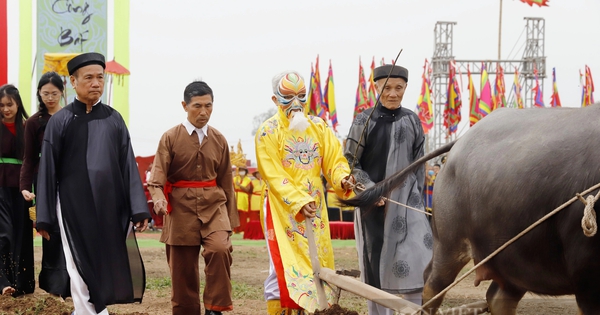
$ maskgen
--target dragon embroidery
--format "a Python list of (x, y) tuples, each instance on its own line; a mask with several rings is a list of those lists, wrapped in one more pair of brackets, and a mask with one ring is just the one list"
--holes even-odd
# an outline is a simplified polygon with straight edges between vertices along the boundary
[(312, 169), (321, 157), (319, 153), (319, 143), (314, 143), (310, 137), (303, 138), (301, 137), (296, 138), (293, 135), (292, 138), (287, 140), (287, 143), (284, 148), (285, 152), (287, 152), (282, 162), (285, 167), (290, 167), (293, 163), (296, 168), (304, 170), (308, 170)]

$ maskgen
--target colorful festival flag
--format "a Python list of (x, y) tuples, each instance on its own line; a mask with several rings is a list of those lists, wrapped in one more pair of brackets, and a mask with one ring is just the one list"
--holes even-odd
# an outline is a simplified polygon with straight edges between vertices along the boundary
[[(594, 103), (594, 96), (593, 98), (594, 86), (590, 68), (586, 65), (585, 68), (585, 77), (583, 85), (582, 98), (582, 107), (584, 107), (590, 105)], [(583, 77), (580, 71), (580, 78)]]
[(495, 84), (494, 91), (494, 101), (493, 110), (504, 107), (506, 107), (505, 89), (504, 72), (502, 67), (498, 64), (498, 69), (497, 71)]
[(586, 80), (588, 87), (588, 89), (590, 104), (592, 104), (596, 101), (594, 101), (593, 93), (595, 89), (594, 88), (593, 77), (592, 79), (591, 69), (586, 65), (585, 70), (586, 68)]
[(314, 70), (312, 62), (311, 64), (311, 68), (310, 81), (307, 100), (306, 108), (308, 108), (308, 115), (318, 116), (317, 115), (317, 105), (316, 103), (312, 101), (313, 97), (312, 84), (313, 86), (314, 76)]
[(450, 61), (449, 68), (449, 83), (448, 85), (446, 102), (444, 111), (443, 115), (444, 119), (443, 125), (448, 129), (448, 134), (456, 133), (458, 125), (461, 119), (461, 109), (462, 103), (460, 91), (458, 83), (456, 79), (456, 70), (454, 64)]
[(489, 82), (488, 73), (485, 66), (482, 62), (481, 89), (480, 87), (481, 95), (479, 101), (479, 112), (482, 118), (488, 115), (492, 110), (493, 102), (490, 83)]
[(521, 2), (529, 4), (531, 7), (534, 4), (538, 5), (540, 7), (544, 6), (548, 6), (548, 4), (549, 0), (521, 0)]
[(309, 110), (308, 114), (311, 115), (320, 117), (325, 120), (327, 120), (327, 111), (323, 103), (323, 96), (320, 83), (319, 64), (319, 56), (317, 56), (316, 64), (314, 70), (311, 63), (311, 79), (307, 106)]
[(470, 126), (472, 126), (476, 123), (481, 119), (481, 116), (479, 112), (479, 101), (476, 90), (473, 83), (469, 67), (467, 65), (468, 74), (468, 78), (469, 84), (468, 82), (469, 96), (470, 116), (469, 118), (470, 122)]
[(364, 95), (367, 99), (368, 101), (368, 94), (367, 85), (364, 72), (364, 68), (362, 67), (362, 63), (359, 57), (359, 71), (361, 72), (360, 75), (359, 80), (362, 87), (363, 92), (364, 90)]
[(582, 88), (581, 101), (581, 107), (584, 107), (588, 105), (586, 103), (585, 105), (585, 100), (586, 88), (585, 83), (583, 78), (585, 77), (583, 75), (580, 68), (579, 70), (579, 74), (580, 84)]
[(373, 57), (371, 65), (371, 72), (369, 81), (368, 94), (369, 106), (371, 107), (375, 106), (375, 104), (377, 100), (377, 94), (375, 86), (374, 77), (375, 62)]
[(339, 125), (337, 117), (336, 104), (335, 106), (334, 86), (333, 75), (331, 59), (329, 63), (328, 75), (325, 87), (324, 88), (324, 99), (323, 97), (324, 106), (328, 108), (329, 114), (331, 121), (333, 130), (337, 132), (337, 126)]
[(366, 83), (364, 75), (364, 71), (360, 59), (359, 60), (359, 80), (357, 88), (354, 112), (354, 118), (361, 112), (369, 108), (369, 103), (367, 95), (366, 87)]
[(523, 109), (524, 105), (523, 100), (521, 94), (521, 90), (522, 90), (519, 79), (519, 73), (517, 67), (515, 67), (513, 90), (515, 94), (515, 102), (516, 108)]
[(429, 133), (429, 130), (433, 128), (434, 124), (431, 94), (429, 83), (429, 79), (427, 75), (428, 71), (428, 62), (426, 58), (422, 78), (423, 80), (421, 92), (418, 99), (417, 107), (418, 115), (422, 124), (425, 134)]
[(318, 116), (326, 121), (327, 121), (327, 115), (328, 109), (323, 102), (323, 95), (320, 82), (319, 60), (319, 56), (317, 55), (314, 74), (315, 79), (314, 82), (314, 86), (310, 86), (313, 91), (315, 102), (318, 102), (316, 107)]
[(543, 92), (539, 84), (538, 77), (538, 73), (537, 69), (534, 69), (535, 85), (535, 86), (532, 90), (534, 93), (534, 107), (546, 107), (544, 106), (543, 97)]
[(555, 71), (555, 68), (553, 68), (553, 92), (551, 96), (551, 102), (550, 100), (551, 107), (561, 107), (561, 103), (557, 87)]

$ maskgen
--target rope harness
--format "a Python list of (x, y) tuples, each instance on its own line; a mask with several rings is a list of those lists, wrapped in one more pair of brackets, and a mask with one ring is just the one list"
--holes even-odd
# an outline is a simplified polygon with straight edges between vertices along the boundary
[[(382, 199), (388, 202), (405, 207), (409, 209), (417, 212), (422, 213), (426, 215), (432, 216), (432, 213), (427, 212), (413, 207), (407, 205), (394, 200), (392, 200), (386, 197), (382, 197)], [(355, 185), (351, 185), (353, 189), (359, 190), (360, 191), (364, 191), (366, 188), (361, 184), (357, 184)]]
[(596, 213), (594, 209), (595, 202), (600, 198), (600, 190), (595, 196), (589, 195), (584, 199), (581, 194), (577, 194), (577, 196), (581, 202), (585, 205), (583, 217), (581, 223), (584, 235), (588, 237), (592, 237), (596, 235), (597, 231)]

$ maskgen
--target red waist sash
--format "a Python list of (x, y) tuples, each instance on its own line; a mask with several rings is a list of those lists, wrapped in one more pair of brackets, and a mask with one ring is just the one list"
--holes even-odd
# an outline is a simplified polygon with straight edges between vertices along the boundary
[(164, 193), (167, 203), (167, 213), (169, 213), (173, 210), (169, 201), (169, 195), (172, 191), (174, 187), (177, 188), (200, 188), (213, 187), (217, 186), (216, 180), (214, 179), (209, 181), (189, 181), (181, 180), (174, 183), (166, 182), (164, 189)]

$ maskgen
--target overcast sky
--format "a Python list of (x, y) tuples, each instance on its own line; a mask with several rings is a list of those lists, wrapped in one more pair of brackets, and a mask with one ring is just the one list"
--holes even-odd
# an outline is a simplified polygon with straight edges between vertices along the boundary
[[(221, 131), (234, 146), (240, 138), (248, 158), (255, 161), (252, 134), (252, 118), (274, 106), (271, 100), (271, 77), (284, 70), (297, 70), (309, 81), (311, 64), (319, 54), (321, 78), (324, 86), (330, 59), (333, 65), (340, 136), (346, 135), (351, 124), (358, 76), (358, 61), (360, 57), (368, 77), (372, 57), (378, 64), (382, 57), (388, 62), (404, 49), (398, 63), (410, 70), (409, 84), (402, 105), (414, 110), (420, 90), (422, 66), (425, 58), (432, 59), (434, 38), (433, 32), (436, 21), (454, 21), (454, 54), (456, 59), (497, 59), (499, 0), (401, 0), (389, 1), (327, 0), (283, 1), (271, 0), (235, 1), (131, 0), (130, 99), (130, 130), (136, 155), (152, 155), (163, 132), (184, 120), (186, 115), (181, 106), (183, 90), (188, 83), (197, 79), (205, 80), (215, 91), (214, 110), (209, 124)], [(523, 52), (525, 17), (540, 17), (546, 20), (546, 37), (547, 73), (551, 76), (552, 67), (556, 67), (558, 87), (563, 106), (579, 106), (581, 94), (578, 71), (588, 64), (596, 77), (600, 79), (600, 0), (551, 0), (548, 7), (531, 7), (517, 0), (503, 0), (502, 58), (520, 59)], [(16, 0), (9, 2), (9, 82), (18, 82), (18, 37), (14, 34), (18, 28)], [(466, 75), (463, 79), (463, 121), (466, 121), (468, 97)], [(551, 77), (544, 82), (544, 102), (550, 103)], [(110, 39), (107, 59), (112, 59), (112, 43)], [(112, 0), (109, 0), (109, 17), (112, 12)], [(507, 79), (506, 85), (509, 90), (513, 81)]]

